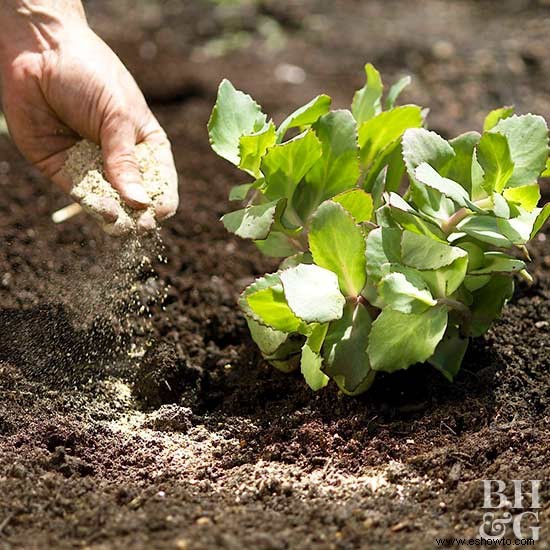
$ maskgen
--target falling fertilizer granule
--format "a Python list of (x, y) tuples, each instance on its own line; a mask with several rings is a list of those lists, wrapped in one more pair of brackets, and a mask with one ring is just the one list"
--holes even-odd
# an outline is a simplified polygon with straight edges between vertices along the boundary
[[(49, 335), (46, 340), (59, 341), (57, 315), (73, 330), (75, 336), (54, 346), (48, 353), (38, 352), (35, 345), (31, 350), (35, 371), (48, 371), (59, 377), (59, 369), (66, 370), (69, 363), (78, 369), (86, 367), (97, 368), (104, 363), (111, 368), (116, 357), (117, 365), (126, 358), (134, 365), (150, 344), (152, 336), (151, 318), (154, 310), (165, 300), (166, 288), (154, 269), (154, 262), (165, 261), (162, 255), (163, 246), (154, 211), (170, 186), (155, 155), (155, 147), (145, 144), (136, 145), (135, 151), (145, 190), (152, 203), (145, 209), (131, 209), (106, 179), (100, 146), (83, 139), (69, 150), (64, 170), (74, 183), (70, 194), (76, 202), (56, 213), (52, 218), (57, 223), (61, 223), (80, 211), (81, 207), (99, 221), (106, 233), (122, 237), (115, 240), (99, 233), (87, 244), (99, 252), (92, 265), (79, 255), (70, 258), (61, 274), (51, 273), (45, 284), (48, 300), (58, 308), (46, 313), (42, 329)], [(25, 328), (25, 320), (13, 319), (14, 330), (27, 338), (30, 333)], [(36, 355), (44, 360), (37, 362)], [(105, 221), (110, 216), (111, 224)]]
[[(82, 205), (84, 209), (101, 222), (105, 231), (113, 235), (121, 235), (134, 232), (139, 229), (143, 230), (154, 229), (156, 225), (154, 211), (157, 204), (169, 186), (168, 180), (163, 175), (155, 155), (154, 147), (147, 144), (137, 144), (135, 151), (143, 181), (143, 186), (151, 200), (151, 204), (147, 209), (141, 210), (133, 209), (124, 202), (119, 194), (106, 179), (103, 165), (101, 149), (95, 143), (83, 139), (69, 150), (65, 170), (72, 180), (74, 185), (71, 192), (72, 198)], [(118, 210), (118, 218), (112, 223), (105, 223), (105, 214), (109, 210)]]

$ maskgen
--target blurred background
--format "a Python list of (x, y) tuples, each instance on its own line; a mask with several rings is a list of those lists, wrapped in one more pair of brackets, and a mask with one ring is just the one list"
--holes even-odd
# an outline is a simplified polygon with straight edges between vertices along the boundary
[[(429, 126), (445, 135), (479, 128), (486, 111), (505, 104), (515, 104), (519, 111), (550, 115), (550, 0), (544, 0), (111, 0), (88, 0), (86, 6), (92, 26), (115, 50), (132, 70), (153, 106), (177, 105), (202, 99), (212, 103), (219, 80), (227, 76), (239, 87), (254, 95), (277, 121), (293, 107), (321, 92), (332, 94), (338, 107), (348, 106), (354, 89), (362, 85), (364, 64), (371, 61), (380, 70), (388, 83), (405, 74), (413, 76), (413, 83), (402, 100), (430, 107)], [(176, 135), (181, 131), (176, 122), (166, 129)]]

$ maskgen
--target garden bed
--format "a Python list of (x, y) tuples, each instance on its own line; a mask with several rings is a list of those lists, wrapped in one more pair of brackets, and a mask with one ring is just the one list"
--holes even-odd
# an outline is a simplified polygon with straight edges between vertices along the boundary
[[(434, 105), (431, 125), (447, 136), (482, 123), (481, 113), (512, 100), (549, 118), (548, 59), (537, 50), (535, 37), (548, 31), (542, 22), (543, 3), (527, 2), (519, 13), (505, 3), (495, 14), (486, 2), (425, 2), (419, 11), (390, 22), (400, 2), (337, 3), (307, 2), (306, 13), (317, 12), (313, 26), (328, 25), (321, 35), (312, 33), (295, 2), (284, 12), (269, 2), (245, 10), (230, 24), (250, 30), (250, 43), (238, 51), (204, 61), (201, 45), (222, 33), (224, 26), (206, 6), (189, 15), (150, 10), (144, 18), (130, 16), (124, 33), (107, 16), (118, 4), (102, 1), (90, 6), (92, 20), (134, 71), (172, 139), (181, 180), (181, 209), (163, 230), (165, 263), (156, 262), (157, 278), (120, 260), (119, 245), (83, 216), (54, 227), (48, 216), (67, 199), (31, 172), (7, 138), (0, 136), (0, 547), (9, 549), (86, 548), (99, 550), (125, 547), (194, 550), (217, 548), (432, 548), (437, 537), (477, 537), (482, 517), (483, 479), (543, 479), (540, 548), (550, 545), (550, 253), (548, 228), (532, 245), (534, 285), (518, 284), (516, 295), (487, 337), (473, 341), (454, 385), (428, 367), (420, 365), (391, 376), (380, 376), (370, 391), (359, 398), (342, 397), (331, 386), (314, 395), (299, 375), (284, 375), (263, 363), (248, 335), (246, 324), (236, 305), (237, 295), (254, 277), (275, 267), (250, 245), (228, 235), (217, 219), (228, 210), (227, 191), (239, 176), (210, 151), (205, 127), (220, 78), (225, 75), (259, 99), (270, 114), (281, 115), (326, 89), (343, 106), (360, 83), (362, 64), (369, 59), (390, 75), (412, 70), (416, 82), (406, 99)], [(109, 300), (137, 272), (142, 287), (167, 290), (165, 299), (150, 303), (152, 318), (148, 331), (138, 313), (124, 314), (124, 321), (140, 321), (133, 341), (150, 347), (142, 359), (128, 356), (129, 338), (120, 334), (120, 309)], [(257, 49), (267, 40), (254, 30), (261, 21), (276, 21), (285, 37), (283, 48), (270, 56)], [(300, 86), (276, 78), (282, 63), (303, 67), (307, 78)], [(467, 62), (478, 50), (493, 60), (484, 73)], [(500, 34), (478, 44), (474, 39), (480, 26)], [(150, 55), (152, 39), (161, 43), (153, 64), (145, 64), (143, 56)], [(503, 29), (509, 29), (514, 44), (499, 48)], [(366, 31), (355, 22), (362, 18), (382, 22)], [(200, 33), (187, 25), (189, 16), (203, 22)], [(122, 281), (112, 281), (112, 269), (122, 275)], [(544, 185), (545, 201), (550, 200), (550, 187)]]

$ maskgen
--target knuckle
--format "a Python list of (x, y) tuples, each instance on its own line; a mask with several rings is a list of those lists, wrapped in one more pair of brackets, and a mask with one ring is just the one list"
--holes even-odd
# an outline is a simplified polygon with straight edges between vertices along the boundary
[(130, 107), (124, 97), (120, 95), (110, 95), (107, 101), (106, 109), (107, 113), (107, 118), (114, 124), (120, 124), (121, 121), (128, 119), (131, 115), (132, 111)]
[(139, 170), (139, 166), (134, 154), (130, 151), (123, 151), (117, 152), (106, 159), (106, 169), (112, 171), (130, 170), (132, 171)]
[(116, 154), (114, 158), (114, 163), (120, 165), (136, 167), (137, 169), (137, 161), (133, 153), (129, 151), (124, 151)]
[(29, 79), (42, 77), (47, 70), (48, 70), (49, 64), (43, 62), (40, 58), (33, 54), (24, 53), (17, 58), (12, 62), (10, 75), (13, 82), (28, 85)]

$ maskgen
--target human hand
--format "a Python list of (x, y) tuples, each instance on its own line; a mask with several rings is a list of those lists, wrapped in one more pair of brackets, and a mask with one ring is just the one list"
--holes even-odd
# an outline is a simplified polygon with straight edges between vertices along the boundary
[[(177, 175), (169, 141), (164, 131), (149, 109), (143, 96), (133, 78), (115, 54), (88, 26), (84, 18), (72, 17), (67, 25), (56, 19), (54, 24), (38, 25), (39, 37), (33, 36), (23, 45), (20, 40), (10, 48), (5, 46), (0, 55), (0, 70), (3, 86), (3, 108), (12, 138), (25, 157), (45, 175), (69, 193), (74, 183), (63, 168), (68, 150), (83, 137), (102, 145), (104, 167), (107, 179), (129, 206), (139, 209), (147, 208), (150, 200), (142, 185), (139, 167), (134, 151), (135, 144), (148, 143), (153, 147), (169, 185), (161, 200), (155, 202), (155, 215), (158, 221), (174, 215), (178, 202)], [(118, 217), (116, 204), (112, 201), (102, 209), (106, 223), (113, 223)]]

